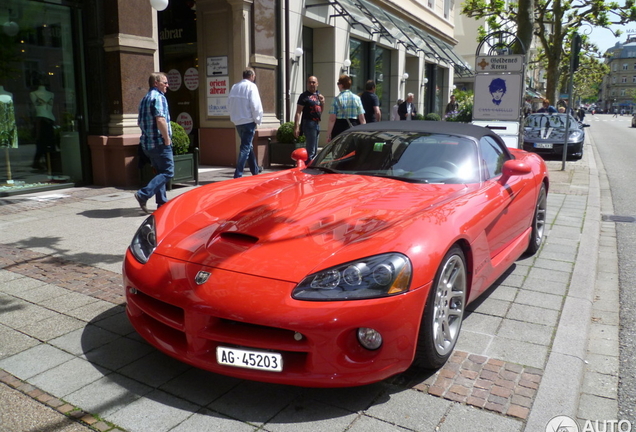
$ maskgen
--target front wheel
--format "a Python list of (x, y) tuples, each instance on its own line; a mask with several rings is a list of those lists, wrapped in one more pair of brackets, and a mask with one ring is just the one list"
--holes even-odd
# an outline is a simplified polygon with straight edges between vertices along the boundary
[(547, 194), (545, 184), (542, 184), (539, 194), (532, 222), (532, 229), (530, 237), (530, 242), (526, 251), (530, 255), (535, 254), (539, 249), (544, 239), (547, 211)]
[(414, 365), (429, 369), (437, 369), (444, 365), (450, 356), (458, 340), (466, 305), (467, 273), (464, 254), (459, 246), (453, 246), (445, 256), (438, 270), (429, 294), (421, 323), (417, 344), (416, 356)]

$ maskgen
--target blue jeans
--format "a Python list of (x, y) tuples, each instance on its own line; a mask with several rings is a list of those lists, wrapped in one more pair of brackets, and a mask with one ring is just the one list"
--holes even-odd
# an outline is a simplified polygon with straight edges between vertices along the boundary
[(307, 162), (311, 161), (316, 156), (318, 143), (318, 139), (320, 131), (320, 122), (309, 120), (304, 123), (303, 128), (303, 134), (306, 138), (305, 145), (308, 155)]
[(137, 194), (141, 200), (146, 201), (155, 195), (157, 207), (165, 204), (168, 200), (166, 194), (166, 185), (174, 175), (174, 162), (172, 150), (172, 146), (161, 145), (151, 149), (143, 149), (144, 153), (150, 160), (151, 165), (158, 172), (147, 185), (139, 190)]
[(246, 161), (249, 163), (249, 167), (252, 175), (257, 175), (259, 171), (258, 163), (254, 152), (252, 143), (256, 128), (256, 123), (252, 122), (247, 124), (237, 125), (236, 128), (241, 141), (239, 155), (236, 169), (234, 174), (234, 178), (238, 178), (242, 177), (244, 168)]

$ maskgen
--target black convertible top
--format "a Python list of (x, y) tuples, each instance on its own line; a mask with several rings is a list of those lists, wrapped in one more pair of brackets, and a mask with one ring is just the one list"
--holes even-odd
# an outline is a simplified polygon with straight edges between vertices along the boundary
[(347, 130), (346, 132), (361, 131), (380, 131), (395, 132), (399, 131), (408, 132), (422, 132), (469, 136), (479, 139), (485, 136), (493, 136), (500, 139), (498, 135), (490, 129), (483, 127), (465, 123), (440, 121), (411, 120), (413, 121), (389, 121), (375, 122), (357, 126)]

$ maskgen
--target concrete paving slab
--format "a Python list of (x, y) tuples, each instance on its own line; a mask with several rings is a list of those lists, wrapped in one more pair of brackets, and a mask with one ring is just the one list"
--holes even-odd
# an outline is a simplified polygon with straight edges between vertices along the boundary
[(523, 422), (513, 418), (501, 416), (488, 411), (475, 408), (470, 406), (455, 404), (451, 408), (444, 421), (439, 429), (440, 432), (455, 432), (459, 431), (466, 432), (481, 432), (522, 431), (524, 426)]
[(73, 356), (59, 349), (46, 344), (42, 344), (27, 349), (7, 358), (0, 360), (0, 367), (20, 379), (26, 380), (52, 368), (71, 360)]
[(403, 432), (406, 430), (403, 428), (395, 425), (388, 422), (365, 415), (361, 415), (347, 430), (347, 432)]
[(64, 398), (69, 394), (101, 378), (106, 371), (97, 369), (96, 366), (81, 358), (73, 358), (68, 361), (30, 378), (28, 382), (42, 390), (55, 395), (60, 398)]
[(56, 314), (55, 316), (26, 325), (18, 327), (19, 330), (39, 340), (46, 341), (63, 335), (74, 330), (79, 329), (84, 327), (85, 323), (78, 319), (61, 314)]
[(548, 326), (556, 326), (559, 318), (559, 310), (549, 309), (532, 306), (525, 304), (518, 304), (514, 303), (510, 308), (505, 316), (510, 319), (543, 325)]
[(195, 405), (160, 391), (156, 390), (138, 399), (112, 414), (109, 419), (116, 424), (124, 428), (129, 432), (145, 432), (149, 431), (158, 432), (166, 432), (177, 426), (189, 418), (202, 407)]
[(86, 354), (87, 359), (92, 363), (109, 369), (115, 371), (147, 355), (156, 350), (148, 344), (143, 343), (124, 337), (120, 337), (91, 351)]
[(85, 353), (109, 343), (121, 336), (90, 324), (77, 329), (62, 336), (49, 340), (49, 344), (57, 347), (67, 352), (76, 356), (84, 356)]
[(500, 359), (505, 361), (534, 367), (540, 369), (544, 368), (548, 357), (549, 351), (548, 347), (517, 340), (500, 337), (495, 337), (486, 351), (486, 355), (489, 357)]
[(310, 432), (335, 431), (346, 430), (350, 424), (356, 420), (358, 414), (330, 405), (324, 404), (314, 400), (301, 399), (301, 400), (296, 399), (279, 413), (272, 419), (266, 423), (265, 427), (268, 431), (277, 432), (295, 432), (299, 430)]
[(116, 373), (113, 373), (102, 377), (66, 396), (65, 398), (68, 402), (81, 407), (88, 412), (99, 413), (103, 417), (107, 417), (153, 391), (153, 388), (139, 382), (120, 375)]
[(119, 369), (118, 373), (140, 381), (153, 387), (157, 388), (174, 378), (190, 369), (190, 366), (158, 351), (154, 350), (147, 355)]
[(160, 387), (161, 390), (188, 401), (201, 406), (207, 406), (240, 384), (242, 381), (234, 378), (216, 374), (203, 370), (195, 368), (190, 368), (185, 372), (171, 379)]
[(296, 397), (298, 389), (292, 387), (254, 382), (242, 382), (224, 395), (207, 406), (209, 409), (235, 419), (255, 425), (260, 426), (272, 419), (274, 415), (282, 410), (290, 404)]
[(452, 402), (413, 390), (405, 391), (386, 395), (386, 399), (378, 401), (370, 408), (366, 412), (367, 415), (407, 429), (422, 431), (432, 431), (436, 429), (439, 424), (449, 411), (454, 402)]
[(195, 413), (170, 431), (173, 432), (223, 432), (227, 431), (238, 432), (250, 432), (260, 430), (265, 431), (265, 429), (260, 429), (242, 422), (237, 421), (213, 412), (205, 408), (200, 411)]
[(504, 319), (497, 333), (498, 336), (539, 345), (549, 346), (552, 340), (555, 330), (554, 326), (548, 326), (509, 319)]
[(41, 343), (40, 341), (25, 334), (4, 325), (0, 324), (0, 359), (2, 359), (11, 356)]

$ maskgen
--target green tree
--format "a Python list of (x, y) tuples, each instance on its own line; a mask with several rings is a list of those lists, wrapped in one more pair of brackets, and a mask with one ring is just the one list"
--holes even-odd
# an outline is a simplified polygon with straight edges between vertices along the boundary
[[(583, 26), (588, 25), (608, 28), (613, 24), (623, 24), (636, 20), (636, 11), (635, 0), (625, 0), (623, 7), (616, 1), (594, 0), (519, 0), (515, 3), (502, 0), (465, 0), (462, 6), (462, 13), (476, 19), (486, 19), (490, 31), (501, 30), (513, 31), (526, 47), (529, 47), (527, 29), (532, 28), (541, 45), (539, 60), (544, 62), (547, 81), (546, 93), (551, 100), (556, 100), (559, 82), (560, 67), (573, 33)], [(620, 31), (612, 31), (617, 36), (621, 35)], [(482, 28), (480, 34), (484, 36), (486, 31)], [(583, 34), (583, 43), (588, 42)]]

